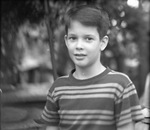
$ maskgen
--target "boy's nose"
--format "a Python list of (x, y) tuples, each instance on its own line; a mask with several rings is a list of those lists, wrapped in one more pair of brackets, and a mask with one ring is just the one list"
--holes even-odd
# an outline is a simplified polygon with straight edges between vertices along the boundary
[(79, 50), (83, 49), (83, 41), (82, 40), (78, 40), (76, 45), (76, 49), (80, 49)]

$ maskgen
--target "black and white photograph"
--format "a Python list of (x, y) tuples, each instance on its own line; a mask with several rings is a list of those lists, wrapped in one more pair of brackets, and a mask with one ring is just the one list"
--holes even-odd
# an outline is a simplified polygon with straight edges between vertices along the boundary
[(1, 28), (0, 57), (0, 130), (149, 130), (150, 126), (150, 47), (150, 0), (1, 0)]

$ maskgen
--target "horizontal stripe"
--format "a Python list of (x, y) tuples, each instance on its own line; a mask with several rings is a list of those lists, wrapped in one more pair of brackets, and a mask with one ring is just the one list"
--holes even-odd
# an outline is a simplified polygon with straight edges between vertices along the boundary
[(58, 110), (59, 114), (88, 114), (86, 113), (91, 114), (100, 114), (113, 115), (113, 112), (112, 111), (102, 110), (59, 110), (59, 112)]
[(125, 87), (124, 93), (127, 93), (133, 90), (135, 90), (135, 89), (134, 85), (132, 85), (128, 86), (126, 89)]
[(136, 112), (137, 111), (141, 113), (140, 109), (141, 111), (141, 108), (139, 104), (138, 106), (130, 107), (129, 109), (125, 110), (124, 110), (119, 114), (115, 116), (117, 117), (121, 117), (119, 116), (125, 115), (129, 113), (131, 113), (135, 114)]
[(47, 122), (56, 122), (57, 123), (59, 119), (58, 118), (56, 119), (52, 118), (48, 118), (44, 115), (41, 115), (42, 119), (43, 119)]
[(56, 122), (60, 119), (59, 118), (58, 112), (52, 111), (50, 111), (46, 108), (48, 107), (45, 107), (43, 113), (42, 112), (42, 117), (45, 121), (50, 122)]
[(75, 121), (67, 120), (63, 120), (59, 123), (64, 124), (77, 125), (110, 125), (114, 124), (114, 121), (104, 121), (98, 120), (90, 121), (92, 120), (88, 121), (87, 120), (83, 121), (77, 120)]
[(137, 95), (137, 93), (135, 89), (131, 91), (130, 92), (123, 94), (122, 98), (118, 98), (118, 100), (114, 103), (118, 104), (122, 102), (124, 100), (132, 96), (133, 95)]
[(51, 94), (54, 95), (54, 93), (57, 93), (57, 91), (61, 91), (66, 90), (64, 91), (71, 90), (75, 90), (90, 89), (98, 89), (102, 87), (106, 88), (106, 87), (110, 88), (108, 87), (114, 87), (121, 91), (123, 90), (123, 87), (117, 83), (107, 83), (103, 84), (95, 84), (84, 86), (66, 86), (56, 87), (54, 92)]
[(123, 99), (131, 96), (132, 95), (136, 94), (136, 90), (135, 89), (129, 92), (124, 94)]
[(129, 114), (125, 116), (120, 118), (120, 120), (118, 122), (119, 127), (120, 125), (127, 124), (127, 123), (135, 121), (144, 119), (142, 114), (136, 116), (132, 116), (131, 113), (129, 116)]
[[(59, 99), (72, 99), (87, 98), (91, 98), (89, 97), (96, 98), (113, 98), (117, 99), (117, 95), (118, 97), (123, 89), (123, 87), (117, 83), (108, 83), (106, 84), (99, 84), (84, 86), (64, 86), (55, 88), (55, 91), (52, 93), (52, 97), (53, 95), (55, 101), (57, 101)], [(89, 94), (85, 94), (87, 93), (91, 93), (91, 95)], [(98, 94), (96, 93), (100, 92), (102, 92), (100, 93)], [(105, 93), (106, 91), (106, 96), (104, 93)], [(110, 94), (107, 93), (110, 92)], [(67, 94), (69, 95), (64, 95)], [(101, 93), (103, 93), (103, 94), (101, 94)], [(72, 94), (74, 95), (71, 95)], [(82, 95), (84, 96), (81, 96)], [(91, 96), (92, 95), (94, 96)]]
[[(58, 96), (62, 94), (65, 95), (65, 94), (69, 95), (76, 94), (76, 95), (81, 94), (87, 94), (91, 93), (91, 94), (100, 92), (101, 93), (107, 93), (105, 92), (109, 93), (107, 92), (111, 93), (115, 93), (116, 91), (116, 89), (114, 88), (105, 88), (101, 89), (97, 89), (89, 90), (90, 89), (86, 90), (78, 90), (72, 91), (74, 90), (68, 91), (60, 91), (55, 94), (55, 96)], [(118, 93), (119, 93), (119, 92), (118, 91)]]
[(122, 125), (130, 122), (135, 120), (139, 120), (143, 119), (143, 116), (140, 110), (142, 110), (140, 108), (142, 107), (139, 106), (134, 106), (136, 107), (132, 107), (128, 109), (121, 112), (121, 114), (119, 114), (116, 116), (118, 119), (117, 123), (118, 121), (118, 125)]
[[(86, 95), (63, 95), (58, 99), (80, 99), (93, 98), (114, 98), (114, 94), (88, 94)], [(55, 98), (55, 102), (57, 99), (58, 98)]]
[(115, 118), (113, 116), (109, 116), (99, 115), (86, 115), (88, 114), (84, 115), (78, 115), (80, 114), (76, 115), (62, 115), (59, 117), (63, 120), (69, 119), (74, 120), (105, 120), (103, 121), (107, 120), (110, 121), (108, 120), (112, 120)]
[(131, 117), (130, 119), (119, 122), (117, 124), (118, 127), (123, 125), (126, 124), (131, 123), (133, 121)]
[(47, 117), (49, 120), (49, 118), (53, 118), (54, 116), (54, 115), (46, 113), (46, 111), (43, 111), (43, 116)]
[(126, 114), (128, 115), (121, 116), (120, 115), (119, 122), (132, 118), (132, 117), (131, 113)]
[(44, 109), (46, 113), (54, 115), (59, 113), (56, 113), (58, 112), (48, 110), (46, 106)]
[(144, 115), (142, 114), (140, 114), (135, 116), (132, 118), (136, 121), (139, 120), (137, 121), (142, 120), (144, 119)]

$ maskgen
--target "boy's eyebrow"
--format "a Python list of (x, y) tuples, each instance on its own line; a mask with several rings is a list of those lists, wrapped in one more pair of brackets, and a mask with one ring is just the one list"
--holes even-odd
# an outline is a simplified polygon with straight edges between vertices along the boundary
[(88, 37), (92, 37), (90, 36), (95, 37), (95, 35), (91, 34), (87, 34), (84, 36)]
[(72, 33), (68, 33), (68, 35), (77, 35), (73, 33)]

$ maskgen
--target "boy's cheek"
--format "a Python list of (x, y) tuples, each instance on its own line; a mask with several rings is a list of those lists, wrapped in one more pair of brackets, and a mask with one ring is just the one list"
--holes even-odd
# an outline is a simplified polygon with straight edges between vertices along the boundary
[(67, 48), (69, 52), (69, 53), (73, 53), (74, 51), (74, 46), (72, 45), (68, 45)]
[(73, 57), (73, 55), (72, 51), (68, 51), (70, 57)]

